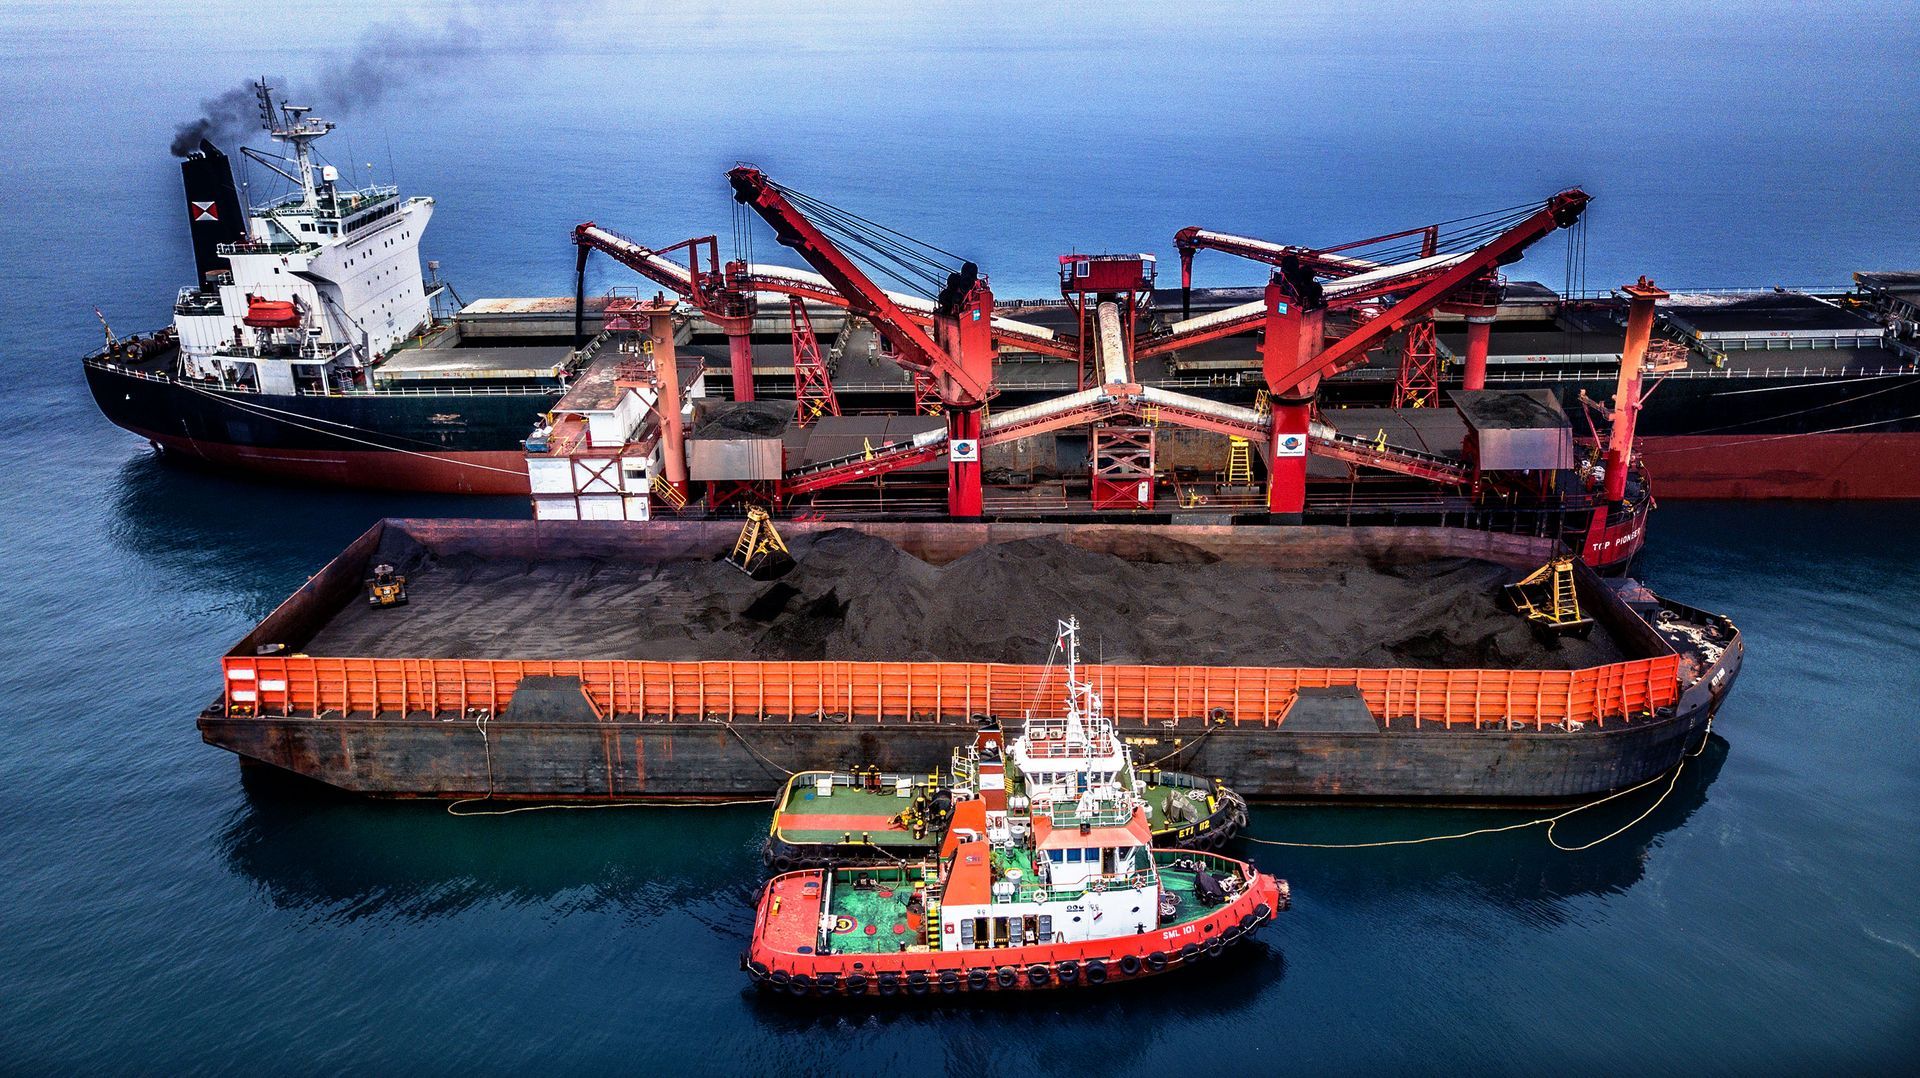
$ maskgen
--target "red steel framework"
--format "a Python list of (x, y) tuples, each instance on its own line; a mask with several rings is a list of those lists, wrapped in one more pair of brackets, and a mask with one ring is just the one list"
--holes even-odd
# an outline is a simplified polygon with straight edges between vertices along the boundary
[[(982, 510), (980, 449), (994, 441), (1127, 415), (1138, 417), (1148, 399), (1164, 421), (1256, 437), (1269, 466), (1268, 510), (1277, 520), (1299, 520), (1304, 508), (1307, 452), (1458, 484), (1460, 468), (1313, 432), (1309, 416), (1320, 380), (1358, 365), (1394, 331), (1406, 329), (1412, 350), (1403, 362), (1397, 402), (1430, 404), (1437, 393), (1437, 357), (1430, 352), (1432, 311), (1468, 289), (1497, 290), (1496, 270), (1544, 235), (1577, 221), (1589, 198), (1577, 188), (1561, 192), (1471, 250), (1384, 266), (1343, 252), (1418, 234), (1423, 253), (1437, 249), (1437, 225), (1313, 251), (1189, 228), (1179, 233), (1184, 288), (1190, 281), (1191, 254), (1202, 247), (1244, 254), (1279, 266), (1261, 302), (1184, 322), (1138, 341), (1129, 302), (1125, 347), (1131, 362), (1263, 328), (1262, 364), (1274, 400), (1271, 416), (1240, 415), (1219, 407), (1182, 406), (1171, 393), (1124, 384), (1105, 402), (1062, 401), (1038, 423), (991, 428), (983, 422), (984, 405), (993, 396), (995, 347), (1002, 344), (1081, 361), (1084, 381), (1087, 333), (1070, 338), (994, 318), (991, 290), (973, 263), (965, 263), (930, 307), (882, 290), (759, 170), (743, 166), (728, 173), (737, 198), (771, 224), (780, 242), (800, 253), (818, 275), (731, 263), (719, 268), (716, 238), (701, 236), (655, 253), (589, 222), (576, 228), (583, 292), (586, 252), (596, 248), (684, 296), (727, 329), (731, 346), (744, 346), (751, 323), (751, 297), (762, 290), (833, 304), (870, 319), (915, 381), (917, 409), (930, 412), (935, 399), (948, 422), (944, 444), (917, 444), (857, 461), (838, 461), (788, 476), (781, 493), (800, 494), (942, 456), (948, 459), (948, 513), (958, 519), (978, 519)], [(1478, 305), (1468, 316), (1467, 384), (1483, 379), (1490, 308)], [(1339, 309), (1375, 312), (1340, 339), (1327, 342), (1325, 313)], [(663, 256), (680, 249), (689, 251), (685, 268)], [(1135, 262), (1133, 277), (1139, 278), (1141, 256), (1109, 256)], [(743, 388), (751, 395), (750, 356)], [(1128, 292), (1129, 285), (1095, 292)], [(1314, 276), (1335, 278), (1323, 287)]]
[(840, 415), (841, 411), (804, 302), (800, 297), (789, 297), (796, 400), (796, 423), (803, 427), (823, 415)]
[(1151, 510), (1155, 501), (1155, 429), (1150, 426), (1126, 426), (1101, 424), (1093, 427), (1090, 448), (1092, 469), (1091, 480), (1091, 502), (1094, 510)]

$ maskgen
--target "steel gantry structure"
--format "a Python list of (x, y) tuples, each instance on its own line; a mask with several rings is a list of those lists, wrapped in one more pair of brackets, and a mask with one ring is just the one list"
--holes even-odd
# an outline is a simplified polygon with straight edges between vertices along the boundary
[[(752, 399), (748, 334), (759, 296), (836, 306), (870, 321), (890, 346), (896, 362), (938, 398), (945, 425), (900, 444), (785, 472), (778, 494), (794, 497), (947, 457), (949, 515), (967, 520), (982, 515), (981, 454), (986, 447), (1065, 428), (1119, 420), (1175, 424), (1247, 439), (1260, 446), (1268, 467), (1268, 511), (1278, 519), (1298, 519), (1304, 508), (1307, 453), (1456, 486), (1468, 482), (1471, 473), (1456, 461), (1342, 435), (1312, 418), (1312, 401), (1321, 380), (1358, 365), (1393, 332), (1430, 317), (1437, 306), (1485, 284), (1536, 240), (1579, 219), (1589, 197), (1575, 188), (1490, 223), (1485, 219), (1449, 239), (1434, 225), (1324, 249), (1290, 247), (1195, 228), (1179, 234), (1183, 290), (1190, 286), (1192, 253), (1201, 249), (1229, 251), (1276, 266), (1261, 300), (1156, 327), (1135, 318), (1138, 298), (1150, 284), (1150, 256), (1078, 256), (1062, 260), (1063, 291), (1078, 301), (1077, 335), (995, 315), (989, 281), (977, 265), (773, 182), (759, 169), (743, 165), (728, 173), (735, 199), (763, 218), (812, 270), (717, 260), (717, 238), (707, 235), (654, 251), (589, 221), (573, 232), (579, 255), (576, 297), (584, 307), (584, 268), (589, 251), (600, 250), (684, 299), (728, 335), (736, 399)], [(1253, 331), (1262, 331), (1261, 362), (1273, 405), (1263, 411), (1140, 384), (1133, 371), (1138, 360)], [(1082, 373), (1078, 392), (988, 415), (1000, 348), (1077, 361)], [(919, 278), (931, 297), (884, 289), (845, 248), (850, 246)], [(1127, 269), (1127, 289), (1066, 279), (1108, 261)], [(1351, 331), (1329, 343), (1325, 316), (1332, 311), (1362, 312)], [(1395, 262), (1358, 254), (1411, 238), (1413, 257)], [(815, 368), (811, 392), (831, 391)]]

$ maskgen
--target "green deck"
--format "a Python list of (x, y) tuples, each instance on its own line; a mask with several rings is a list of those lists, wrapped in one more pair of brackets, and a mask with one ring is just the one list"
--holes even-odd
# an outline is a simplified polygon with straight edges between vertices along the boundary
[(898, 797), (890, 787), (879, 793), (836, 785), (831, 795), (822, 798), (815, 793), (807, 772), (793, 779), (774, 823), (779, 837), (794, 844), (837, 844), (850, 834), (854, 842), (861, 842), (863, 834), (870, 836), (873, 844), (902, 850), (918, 848), (931, 849), (941, 838), (936, 832), (916, 839), (911, 832), (896, 827), (891, 821), (909, 806), (912, 800)]
[[(833, 953), (850, 954), (893, 953), (925, 943), (924, 917), (908, 913), (908, 903), (922, 872), (917, 868), (843, 870), (830, 874), (832, 888), (828, 896), (828, 914), (837, 919), (845, 919), (846, 930), (837, 929), (830, 934)], [(854, 887), (856, 879), (873, 880), (877, 886), (869, 889)]]
[[(909, 901), (925, 872), (922, 865), (879, 868), (842, 869), (830, 873), (827, 912), (837, 920), (829, 942), (833, 953), (846, 954), (894, 953), (928, 944), (925, 916), (908, 912)], [(1201, 902), (1196, 895), (1196, 874), (1190, 870), (1170, 866), (1172, 861), (1193, 859), (1219, 874), (1228, 866), (1210, 855), (1164, 852), (1154, 855), (1161, 887), (1176, 903), (1176, 913), (1157, 927), (1173, 927), (1203, 918), (1217, 909)], [(1024, 850), (994, 850), (991, 876), (1000, 881), (1009, 867), (1022, 870), (1022, 900), (1030, 899), (1028, 884), (1034, 877), (1031, 854)], [(929, 896), (937, 898), (939, 882), (926, 880)], [(856, 880), (873, 880), (873, 887), (855, 887)]]
[[(934, 849), (942, 836), (933, 830), (921, 839), (891, 823), (911, 802), (897, 796), (891, 785), (896, 779), (910, 777), (923, 788), (927, 777), (887, 774), (883, 780), (883, 793), (836, 785), (831, 796), (819, 797), (810, 779), (826, 772), (803, 772), (791, 780), (775, 819), (775, 831), (780, 839), (796, 845), (829, 845), (841, 843), (850, 834), (856, 844), (869, 835), (873, 845), (885, 847), (897, 853)], [(1145, 791), (1150, 829), (1158, 836), (1206, 818), (1211, 811), (1206, 792), (1150, 782)], [(1016, 779), (1008, 794), (1017, 795), (1021, 789)], [(1178, 798), (1187, 807), (1168, 810)], [(1190, 795), (1197, 792), (1200, 798), (1194, 801)]]

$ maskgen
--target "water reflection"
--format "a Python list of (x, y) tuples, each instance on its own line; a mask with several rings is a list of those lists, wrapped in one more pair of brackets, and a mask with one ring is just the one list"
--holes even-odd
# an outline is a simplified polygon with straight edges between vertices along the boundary
[[(1586, 850), (1568, 853), (1551, 845), (1544, 825), (1462, 840), (1364, 849), (1306, 849), (1240, 844), (1241, 852), (1266, 868), (1295, 881), (1296, 896), (1333, 903), (1397, 892), (1429, 892), (1441, 887), (1529, 917), (1556, 920), (1562, 916), (1561, 902), (1574, 897), (1623, 893), (1644, 878), (1649, 858), (1663, 836), (1678, 829), (1702, 806), (1730, 751), (1726, 739), (1712, 734), (1700, 756), (1689, 759), (1670, 792), (1648, 816), (1617, 837)], [(1248, 833), (1303, 842), (1358, 843), (1456, 833), (1548, 816), (1563, 810), (1489, 811), (1257, 806)], [(1580, 846), (1627, 824), (1659, 799), (1666, 782), (1567, 818), (1554, 835), (1563, 846)]]
[[(1016, 1036), (1026, 1032), (1045, 1037), (1048, 1051), (1060, 1058), (1099, 1058), (1108, 1063), (1153, 1049), (1152, 1023), (1198, 1015), (1221, 1016), (1271, 1004), (1266, 994), (1286, 979), (1287, 960), (1277, 941), (1284, 939), (1284, 918), (1249, 941), (1233, 947), (1194, 973), (1205, 980), (1205, 992), (1179, 991), (1181, 983), (1193, 987), (1193, 978), (1178, 976), (1111, 983), (1096, 992), (998, 993), (949, 1000), (936, 994), (930, 997), (870, 998), (850, 1006), (846, 1000), (802, 999), (766, 994), (750, 987), (741, 992), (756, 1020), (768, 1031), (779, 1033), (833, 1033), (856, 1029), (941, 1029), (954, 1019), (992, 1024), (996, 1036)], [(964, 1052), (973, 1041), (967, 1038), (947, 1045), (954, 1052)]]
[(388, 802), (359, 799), (292, 776), (251, 768), (243, 774), (244, 802), (219, 841), (228, 863), (279, 908), (306, 912), (325, 922), (378, 917), (426, 920), (483, 905), (559, 904), (569, 909), (617, 909), (638, 919), (687, 908), (746, 909), (757, 892), (761, 869), (758, 842), (767, 820), (762, 806), (720, 807), (563, 809), (498, 816), (452, 816), (439, 802)]
[(116, 548), (143, 560), (156, 573), (201, 586), (227, 584), (251, 591), (262, 582), (310, 572), (380, 518), (392, 516), (525, 517), (529, 511), (524, 498), (382, 493), (270, 483), (218, 474), (143, 454), (127, 461), (113, 478), (109, 539)]
[[(230, 866), (281, 908), (305, 911), (324, 921), (384, 916), (424, 920), (484, 904), (562, 903), (570, 909), (620, 907), (643, 919), (686, 907), (724, 918), (750, 907), (762, 875), (759, 853), (766, 806), (557, 810), (498, 817), (454, 817), (439, 803), (376, 802), (341, 794), (303, 780), (261, 769), (245, 772), (243, 804), (219, 841)], [(1243, 846), (1241, 853), (1291, 880), (1301, 900), (1330, 906), (1397, 892), (1449, 891), (1525, 915), (1558, 916), (1558, 903), (1573, 897), (1624, 892), (1642, 879), (1652, 846), (1699, 810), (1728, 753), (1727, 742), (1714, 736), (1654, 813), (1620, 837), (1578, 854), (1555, 850), (1540, 827), (1454, 842), (1360, 850), (1309, 850)], [(1255, 810), (1254, 833), (1313, 841), (1360, 842), (1449, 832), (1512, 822), (1531, 814), (1480, 811), (1262, 807)], [(1658, 787), (1563, 823), (1559, 838), (1570, 846), (1598, 837), (1634, 818), (1657, 794)]]

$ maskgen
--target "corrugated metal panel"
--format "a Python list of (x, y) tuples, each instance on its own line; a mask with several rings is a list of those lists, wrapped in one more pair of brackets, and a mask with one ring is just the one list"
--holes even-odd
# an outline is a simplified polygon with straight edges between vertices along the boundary
[(777, 438), (698, 439), (687, 440), (690, 478), (702, 481), (729, 480), (775, 480), (782, 474), (782, 441)]
[(1570, 429), (1541, 428), (1537, 429), (1492, 429), (1479, 431), (1480, 468), (1490, 471), (1541, 470), (1556, 470), (1577, 467)]

